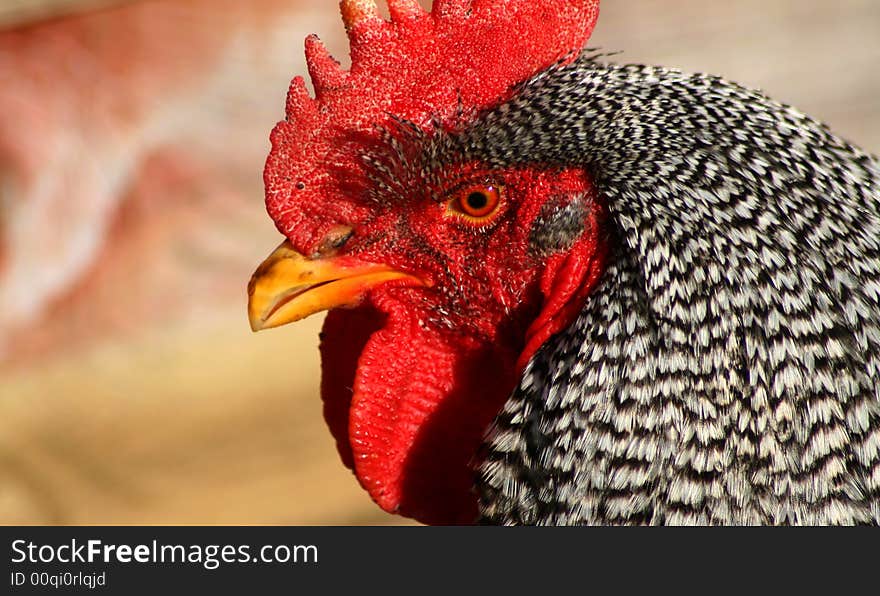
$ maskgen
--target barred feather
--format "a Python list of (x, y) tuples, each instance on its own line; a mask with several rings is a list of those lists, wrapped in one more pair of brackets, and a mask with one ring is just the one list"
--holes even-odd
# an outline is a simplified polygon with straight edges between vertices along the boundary
[(476, 157), (498, 166), (529, 164), (582, 164), (591, 172), (608, 205), (616, 249), (604, 278), (575, 323), (544, 346), (525, 370), (521, 382), (488, 434), (477, 482), (483, 522), (507, 524), (880, 524), (880, 166), (875, 158), (854, 147), (799, 111), (720, 78), (654, 67), (605, 65), (586, 55), (570, 65), (550, 69), (523, 86), (512, 100), (482, 115), (472, 126), (446, 140), (466, 159)]

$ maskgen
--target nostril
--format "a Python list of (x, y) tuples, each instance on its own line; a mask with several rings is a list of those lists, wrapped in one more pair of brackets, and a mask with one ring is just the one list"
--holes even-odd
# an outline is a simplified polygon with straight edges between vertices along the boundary
[(335, 238), (331, 242), (332, 248), (337, 249), (341, 249), (350, 239), (353, 235), (353, 229), (347, 228), (342, 232)]
[(319, 247), (316, 256), (319, 257), (326, 257), (330, 256), (337, 251), (342, 249), (352, 237), (354, 233), (350, 226), (337, 226), (328, 233)]

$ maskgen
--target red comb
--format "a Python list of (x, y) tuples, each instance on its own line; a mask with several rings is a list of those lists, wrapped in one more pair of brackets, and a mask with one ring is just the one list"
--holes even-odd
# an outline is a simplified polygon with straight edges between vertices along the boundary
[(435, 0), (431, 13), (423, 10), (415, 0), (387, 0), (392, 21), (382, 19), (373, 0), (342, 0), (341, 11), (350, 41), (352, 66), (347, 72), (333, 59), (315, 35), (306, 39), (306, 57), (316, 96), (311, 98), (301, 77), (294, 78), (287, 99), (287, 120), (278, 124), (271, 137), (272, 147), (264, 174), (268, 210), (282, 234), (287, 235), (298, 250), (308, 253), (335, 224), (357, 222), (357, 205), (332, 199), (342, 196), (340, 181), (332, 172), (345, 171), (349, 177), (357, 177), (362, 168), (357, 155), (343, 150), (345, 138), (358, 133), (371, 133), (377, 124), (387, 122), (391, 114), (430, 129), (432, 118), (447, 119), (456, 113), (459, 105), (478, 109), (492, 105), (505, 97), (511, 87), (584, 47), (598, 18), (599, 0)]

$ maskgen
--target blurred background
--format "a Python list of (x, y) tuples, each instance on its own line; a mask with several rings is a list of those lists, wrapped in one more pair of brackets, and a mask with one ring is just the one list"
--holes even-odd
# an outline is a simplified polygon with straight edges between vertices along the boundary
[[(245, 287), (253, 268), (281, 241), (263, 207), (261, 174), (271, 127), (281, 118), (289, 78), (305, 71), (301, 45), (306, 34), (316, 32), (345, 64), (347, 47), (335, 0), (1, 0), (0, 5), (0, 524), (377, 524), (405, 522), (379, 511), (340, 463), (321, 416), (317, 346), (320, 318), (254, 336), (247, 327)], [(876, 154), (880, 148), (880, 1), (874, 0), (737, 0), (606, 0), (591, 45), (624, 52), (616, 61), (645, 62), (711, 72), (766, 91), (824, 121), (844, 137)]]

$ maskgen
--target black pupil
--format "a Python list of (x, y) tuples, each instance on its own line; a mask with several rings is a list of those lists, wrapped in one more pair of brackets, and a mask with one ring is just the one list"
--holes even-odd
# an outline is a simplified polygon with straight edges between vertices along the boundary
[(487, 195), (483, 192), (473, 192), (468, 195), (467, 200), (467, 204), (470, 209), (477, 211), (484, 209), (487, 205), (489, 200)]

